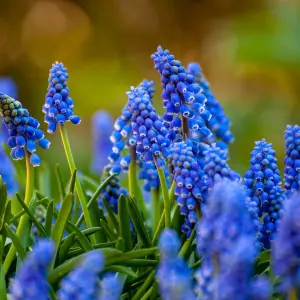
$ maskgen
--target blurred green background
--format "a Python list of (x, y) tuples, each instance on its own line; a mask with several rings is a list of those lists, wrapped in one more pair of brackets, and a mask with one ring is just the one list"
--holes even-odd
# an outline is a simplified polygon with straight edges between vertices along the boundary
[[(116, 118), (126, 101), (125, 93), (131, 85), (136, 85), (144, 78), (155, 80), (157, 90), (155, 101), (156, 108), (162, 112), (160, 97), (159, 75), (154, 69), (150, 56), (159, 44), (170, 50), (185, 65), (193, 60), (200, 63), (214, 92), (232, 121), (232, 130), (236, 140), (230, 147), (230, 161), (232, 168), (242, 173), (248, 168), (249, 154), (254, 145), (254, 141), (264, 137), (272, 143), (279, 157), (281, 170), (284, 154), (284, 143), (283, 134), (286, 124), (300, 123), (299, 107), (300, 76), (300, 1), (264, 0), (243, 1), (237, 0), (122, 0), (99, 1), (93, 0), (78, 1), (0, 0), (0, 76), (12, 76), (19, 87), (19, 99), (41, 122), (44, 130), (43, 116), (41, 111), (47, 87), (48, 72), (53, 61), (62, 61), (68, 69), (70, 76), (69, 83), (71, 95), (75, 102), (75, 113), (82, 117), (82, 124), (78, 126), (69, 125), (68, 129), (76, 161), (81, 170), (89, 172), (92, 157), (91, 116), (98, 109), (108, 110)], [(59, 135), (51, 135), (52, 148), (43, 154), (43, 158), (53, 167), (52, 162), (58, 162), (67, 167)]]

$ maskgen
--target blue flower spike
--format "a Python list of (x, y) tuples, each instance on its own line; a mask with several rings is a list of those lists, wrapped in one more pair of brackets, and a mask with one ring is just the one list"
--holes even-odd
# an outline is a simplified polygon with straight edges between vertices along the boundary
[(55, 247), (53, 242), (45, 240), (41, 240), (33, 249), (31, 253), (27, 256), (23, 263), (17, 272), (15, 277), (12, 281), (10, 287), (10, 292), (12, 299), (17, 300), (29, 300), (34, 299), (49, 300), (49, 285), (47, 279), (47, 269), (51, 262), (53, 258)]
[(24, 159), (26, 153), (28, 153), (30, 157), (30, 162), (34, 167), (39, 166), (41, 161), (39, 157), (36, 153), (36, 143), (43, 149), (47, 149), (51, 146), (49, 140), (44, 137), (44, 132), (39, 128), (40, 124), (35, 118), (31, 117), (27, 109), (23, 108), (20, 102), (4, 94), (0, 93), (0, 117), (2, 117), (5, 125), (8, 130), (9, 137), (7, 141), (8, 146), (11, 148), (11, 155), (14, 160), (19, 160)]
[(74, 115), (74, 103), (72, 99), (69, 94), (70, 92), (67, 84), (67, 80), (69, 77), (67, 70), (62, 63), (57, 62), (53, 64), (51, 70), (50, 68), (48, 83), (48, 88), (47, 93), (45, 99), (45, 103), (42, 110), (45, 115), (44, 119), (48, 126), (48, 132), (52, 133), (56, 132), (57, 125), (63, 125), (70, 120), (74, 124), (80, 124), (81, 120), (78, 116)]
[(175, 231), (170, 229), (166, 229), (161, 235), (159, 242), (159, 249), (161, 253), (161, 258), (156, 277), (158, 281), (161, 294), (163, 300), (169, 300), (173, 299), (182, 300), (188, 299), (191, 300), (195, 300), (196, 298), (192, 288), (192, 280), (191, 271), (185, 262), (182, 257), (178, 256), (178, 252), (180, 244), (180, 241)]
[(294, 126), (288, 125), (284, 133), (286, 152), (286, 156), (284, 160), (285, 167), (284, 172), (284, 184), (287, 197), (293, 193), (298, 193), (300, 189), (299, 185), (300, 183), (300, 126), (296, 125)]
[(182, 127), (178, 125), (178, 117), (182, 116), (183, 122), (187, 122), (187, 130), (198, 132), (206, 139), (210, 138), (212, 134), (208, 127), (207, 128), (206, 123), (211, 117), (210, 113), (206, 109), (205, 104), (207, 100), (199, 85), (195, 83), (195, 79), (193, 75), (186, 72), (180, 61), (176, 60), (174, 56), (168, 51), (159, 46), (156, 52), (151, 57), (154, 62), (155, 69), (160, 73), (163, 90), (162, 94), (163, 104), (166, 110), (164, 117), (164, 121), (168, 124), (171, 131), (169, 135), (170, 139), (175, 140), (179, 137), (189, 132), (182, 132)]
[(283, 213), (283, 209), (282, 208), (285, 197), (281, 184), (281, 179), (279, 170), (277, 166), (277, 160), (275, 151), (272, 148), (272, 144), (267, 143), (264, 138), (260, 141), (257, 141), (254, 149), (251, 153), (250, 168), (245, 174), (244, 179), (244, 185), (246, 189), (247, 196), (250, 197), (252, 204), (256, 203), (258, 210), (258, 217), (263, 219), (263, 223), (258, 234), (258, 238), (261, 243), (266, 249), (270, 249), (272, 240), (273, 240), (278, 230), (280, 219)]
[(102, 253), (97, 251), (87, 252), (81, 264), (72, 271), (62, 280), (60, 289), (58, 292), (58, 300), (69, 300), (92, 299), (97, 299), (97, 295), (99, 291), (98, 273), (103, 270), (104, 266), (104, 257)]

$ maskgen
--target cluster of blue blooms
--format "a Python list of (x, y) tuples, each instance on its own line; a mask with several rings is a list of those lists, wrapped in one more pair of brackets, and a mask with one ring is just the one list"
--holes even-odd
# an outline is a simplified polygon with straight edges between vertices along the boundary
[(256, 203), (258, 210), (258, 217), (263, 219), (263, 223), (258, 234), (258, 238), (265, 248), (270, 249), (270, 243), (274, 238), (274, 234), (277, 232), (280, 218), (283, 212), (282, 205), (285, 198), (281, 185), (280, 173), (277, 164), (277, 160), (275, 152), (272, 148), (272, 145), (267, 143), (264, 138), (263, 140), (256, 142), (256, 145), (254, 149), (251, 153), (251, 159), (250, 161), (251, 165), (250, 170), (245, 173), (244, 179), (244, 183), (247, 193), (251, 200), (252, 204)]
[[(186, 127), (183, 134), (187, 134), (189, 130), (200, 132), (203, 137), (208, 138), (212, 135), (211, 131), (207, 128), (206, 123), (211, 117), (211, 114), (206, 110), (205, 105), (207, 100), (204, 94), (201, 93), (201, 87), (197, 84), (194, 83), (195, 79), (193, 75), (186, 72), (180, 61), (176, 60), (174, 56), (167, 50), (163, 50), (161, 46), (159, 46), (156, 53), (151, 56), (154, 62), (156, 70), (160, 73), (163, 90), (162, 94), (163, 104), (166, 110), (164, 116), (164, 120), (169, 126), (170, 131), (168, 135), (169, 139), (173, 141), (181, 138), (182, 134), (182, 127)], [(194, 117), (197, 113), (197, 118)]]
[(8, 146), (12, 149), (11, 155), (14, 160), (20, 160), (24, 158), (26, 153), (29, 153), (30, 157), (30, 163), (34, 166), (39, 166), (41, 161), (39, 157), (36, 153), (36, 142), (41, 148), (46, 149), (50, 147), (50, 143), (44, 136), (44, 132), (39, 128), (40, 124), (35, 118), (31, 117), (27, 109), (23, 108), (20, 102), (6, 95), (7, 94), (0, 93), (0, 115), (3, 119), (5, 125), (9, 133), (9, 137), (7, 142)]
[[(224, 146), (233, 141), (233, 136), (230, 130), (230, 120), (224, 112), (223, 108), (210, 89), (210, 85), (205, 78), (202, 72), (200, 65), (196, 63), (190, 63), (187, 67), (187, 73), (193, 75), (195, 79), (195, 83), (197, 83), (200, 87), (207, 100), (205, 104), (205, 109), (210, 112), (211, 118), (207, 120), (207, 127), (210, 129), (214, 136), (209, 140), (216, 140), (219, 147), (223, 148)], [(206, 137), (198, 133), (192, 133), (202, 140)], [(196, 114), (195, 118), (198, 118), (198, 114)]]
[(192, 275), (190, 270), (182, 257), (178, 255), (178, 253), (180, 246), (180, 241), (175, 231), (170, 229), (166, 230), (161, 234), (159, 242), (159, 248), (161, 255), (160, 263), (157, 272), (156, 277), (158, 281), (162, 299), (167, 300), (172, 299), (183, 300), (187, 299), (191, 300), (196, 299), (195, 295), (192, 288)]
[(94, 152), (92, 165), (92, 169), (95, 174), (100, 175), (102, 174), (103, 170), (107, 163), (107, 160), (112, 148), (112, 144), (110, 141), (110, 135), (113, 130), (113, 121), (112, 117), (108, 112), (104, 111), (97, 111), (94, 115), (92, 121), (93, 137), (93, 141), (94, 145), (93, 146)]
[(300, 126), (297, 125), (293, 126), (288, 125), (285, 131), (284, 135), (285, 139), (286, 152), (286, 156), (284, 160), (285, 165), (284, 174), (284, 179), (286, 194), (287, 196), (295, 192), (299, 192), (300, 174)]
[(203, 299), (210, 299), (214, 297), (217, 299), (234, 299), (239, 295), (240, 299), (268, 299), (269, 293), (268, 282), (262, 279), (264, 283), (261, 283), (261, 289), (264, 293), (256, 290), (255, 293), (259, 294), (261, 298), (256, 298), (256, 294), (252, 295), (253, 290), (250, 288), (254, 283), (252, 279), (253, 273), (253, 264), (255, 260), (257, 249), (255, 246), (255, 225), (245, 204), (246, 195), (241, 184), (224, 179), (212, 189), (206, 204), (203, 208), (203, 215), (197, 227), (197, 245), (199, 253), (204, 258), (204, 265), (198, 270), (196, 278), (198, 283), (196, 290)]
[[(120, 279), (113, 274), (104, 274), (100, 282), (99, 272), (103, 271), (104, 267), (104, 257), (101, 251), (93, 251), (85, 254), (83, 261), (65, 277), (61, 281), (60, 288), (57, 293), (58, 300), (74, 300), (78, 299), (103, 300), (118, 300), (121, 294), (122, 286)], [(35, 299), (48, 300), (50, 295), (50, 286), (47, 277), (47, 269), (53, 259), (55, 247), (53, 241), (41, 240), (36, 245), (20, 267), (10, 285), (10, 294), (13, 300), (30, 300)]]
[(73, 108), (74, 106), (72, 98), (69, 95), (69, 89), (67, 85), (67, 80), (69, 76), (66, 69), (62, 63), (55, 62), (50, 70), (48, 82), (49, 82), (48, 89), (45, 100), (45, 103), (42, 109), (45, 115), (45, 122), (48, 123), (48, 132), (51, 133), (56, 132), (57, 124), (62, 125), (66, 122), (70, 121), (74, 124), (79, 124), (81, 120), (79, 117), (73, 114)]

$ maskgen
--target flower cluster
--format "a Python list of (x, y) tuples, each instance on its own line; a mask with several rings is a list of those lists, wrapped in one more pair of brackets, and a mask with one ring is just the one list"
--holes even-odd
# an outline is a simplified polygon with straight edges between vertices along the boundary
[(100, 252), (93, 251), (86, 254), (81, 264), (76, 268), (67, 276), (62, 280), (60, 289), (58, 292), (58, 300), (85, 299), (97, 299), (97, 293), (99, 293), (98, 273), (104, 268), (104, 255)]
[[(118, 209), (118, 200), (121, 195), (121, 194), (126, 195), (127, 195), (127, 190), (123, 187), (121, 186), (120, 181), (118, 177), (115, 177), (111, 179), (109, 183), (105, 188), (101, 195), (98, 203), (100, 207), (104, 208), (103, 207), (102, 199), (105, 199), (110, 207), (112, 208), (115, 213), (117, 213)], [(108, 178), (107, 177), (110, 172), (110, 170), (108, 166), (104, 168), (104, 178)]]
[[(215, 139), (219, 142), (223, 142), (226, 144), (233, 142), (233, 136), (230, 130), (230, 120), (225, 114), (222, 106), (211, 91), (210, 86), (208, 82), (205, 78), (203, 74), (199, 64), (195, 63), (190, 63), (187, 67), (187, 73), (193, 75), (195, 79), (194, 82), (198, 84), (202, 90), (202, 92), (205, 96), (207, 100), (205, 104), (205, 109), (211, 114), (211, 118), (207, 122), (207, 126), (211, 131), (214, 135), (214, 139)], [(205, 136), (200, 136), (201, 140)]]
[(282, 218), (277, 236), (274, 241), (272, 251), (273, 270), (276, 275), (281, 277), (282, 281), (280, 288), (283, 291), (288, 292), (292, 287), (299, 288), (300, 284), (299, 272), (300, 270), (299, 262), (300, 256), (300, 225), (299, 221), (300, 207), (300, 194), (295, 194), (285, 202), (284, 207), (285, 214)]
[(285, 167), (284, 172), (284, 180), (286, 195), (290, 195), (290, 194), (295, 192), (299, 192), (300, 174), (300, 126), (297, 125), (293, 126), (288, 125), (286, 130), (284, 134), (286, 150), (286, 156), (284, 160)]
[(73, 110), (74, 106), (72, 98), (69, 95), (69, 89), (67, 85), (67, 80), (69, 76), (66, 69), (62, 63), (57, 62), (53, 64), (51, 70), (50, 68), (48, 83), (49, 81), (47, 93), (45, 99), (45, 103), (42, 109), (45, 115), (45, 121), (48, 125), (48, 132), (51, 133), (56, 132), (57, 124), (62, 125), (66, 123), (64, 122), (70, 121), (74, 124), (79, 124), (81, 121), (79, 117), (73, 114)]
[(92, 165), (92, 169), (95, 174), (100, 175), (103, 171), (104, 168), (107, 163), (108, 156), (110, 153), (112, 148), (112, 144), (110, 140), (110, 135), (113, 129), (113, 120), (111, 116), (108, 112), (104, 111), (99, 111), (94, 114), (92, 122), (94, 148), (94, 152)]
[(251, 159), (250, 161), (251, 165), (250, 170), (245, 173), (244, 182), (247, 194), (251, 198), (251, 202), (255, 202), (258, 207), (258, 216), (259, 218), (263, 217), (263, 225), (259, 234), (259, 238), (265, 248), (270, 248), (270, 241), (273, 239), (278, 227), (278, 222), (282, 213), (282, 203), (285, 199), (281, 186), (281, 180), (279, 171), (277, 165), (277, 160), (275, 152), (272, 148), (272, 145), (267, 143), (264, 138), (263, 140), (256, 142), (256, 145), (254, 149), (251, 153)]
[(36, 299), (47, 300), (49, 299), (49, 285), (47, 281), (47, 268), (51, 261), (53, 257), (55, 248), (54, 243), (47, 241), (40, 241), (33, 249), (24, 262), (18, 271), (15, 278), (12, 282), (10, 288), (10, 292), (12, 299), (17, 300), (19, 299), (26, 300)]
[(209, 191), (216, 183), (220, 181), (224, 178), (228, 178), (232, 181), (240, 181), (240, 176), (235, 171), (231, 170), (227, 162), (228, 158), (228, 151), (220, 149), (214, 142), (203, 152), (205, 164), (203, 169), (207, 177), (206, 185)]
[(187, 141), (175, 143), (170, 146), (171, 157), (170, 162), (173, 169), (173, 177), (176, 183), (175, 194), (177, 197), (177, 203), (180, 207), (180, 213), (186, 216), (186, 221), (182, 228), (187, 234), (189, 236), (196, 222), (198, 221), (197, 210), (200, 210), (200, 203), (203, 199), (202, 195), (202, 191), (206, 189), (206, 177), (203, 170), (204, 164), (203, 166), (204, 161), (196, 158), (199, 153), (199, 147), (195, 146), (191, 140), (187, 140)]
[[(154, 62), (155, 69), (160, 73), (163, 90), (162, 94), (163, 104), (166, 110), (164, 117), (164, 121), (169, 124), (170, 131), (169, 136), (170, 140), (175, 140), (182, 135), (182, 129), (180, 116), (182, 116), (183, 120), (186, 124), (182, 124), (186, 127), (186, 131), (190, 130), (200, 132), (205, 138), (209, 138), (211, 135), (211, 131), (207, 128), (206, 123), (211, 117), (210, 113), (205, 108), (206, 97), (201, 93), (201, 89), (199, 85), (194, 83), (195, 80), (193, 75), (186, 72), (180, 61), (176, 60), (174, 56), (168, 50), (164, 50), (159, 46), (156, 53), (151, 56)], [(196, 112), (197, 114), (197, 118), (195, 118)]]
[(28, 152), (30, 156), (30, 163), (34, 166), (40, 165), (40, 160), (39, 155), (35, 154), (36, 150), (36, 142), (41, 148), (46, 149), (50, 147), (50, 142), (44, 137), (44, 133), (39, 127), (39, 122), (35, 118), (31, 117), (27, 109), (23, 108), (20, 102), (4, 94), (0, 93), (0, 115), (3, 119), (4, 123), (9, 131), (9, 137), (7, 142), (8, 146), (12, 149), (11, 155), (14, 160), (19, 160), (25, 157), (26, 152)]
[(182, 257), (178, 256), (178, 251), (180, 246), (180, 242), (177, 236), (175, 231), (171, 230), (165, 230), (161, 235), (159, 242), (159, 249), (161, 253), (161, 258), (156, 277), (159, 283), (159, 288), (163, 299), (167, 300), (172, 299), (182, 300), (187, 299), (191, 300), (196, 299), (192, 287), (192, 280), (191, 271), (188, 267), (184, 261)]

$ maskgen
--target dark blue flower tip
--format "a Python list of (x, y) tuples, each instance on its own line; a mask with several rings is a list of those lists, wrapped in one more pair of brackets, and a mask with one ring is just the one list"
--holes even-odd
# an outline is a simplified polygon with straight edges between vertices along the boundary
[(48, 132), (53, 134), (56, 130), (57, 124), (62, 125), (69, 121), (73, 124), (80, 124), (81, 121), (79, 117), (73, 114), (74, 104), (72, 99), (69, 95), (69, 89), (67, 86), (67, 80), (69, 76), (66, 69), (62, 63), (57, 62), (53, 64), (51, 70), (50, 68), (48, 83), (49, 81), (48, 90), (45, 99), (45, 104), (42, 110), (45, 115), (45, 122), (48, 123)]

